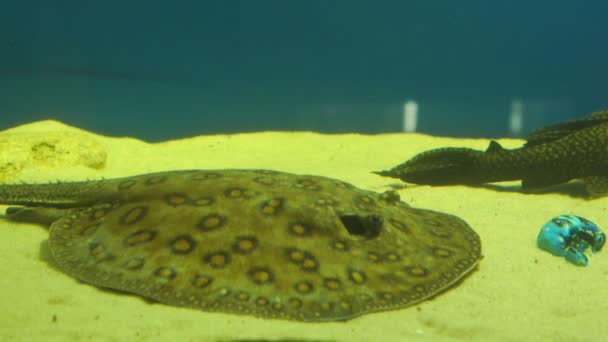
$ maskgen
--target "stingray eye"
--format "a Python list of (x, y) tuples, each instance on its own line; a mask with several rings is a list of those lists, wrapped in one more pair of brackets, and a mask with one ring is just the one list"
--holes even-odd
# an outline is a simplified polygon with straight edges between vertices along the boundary
[(379, 215), (367, 215), (363, 216), (357, 215), (341, 215), (340, 217), (341, 221), (349, 233), (352, 237), (357, 237), (365, 239), (371, 239), (377, 237), (379, 234), (383, 224), (383, 217)]

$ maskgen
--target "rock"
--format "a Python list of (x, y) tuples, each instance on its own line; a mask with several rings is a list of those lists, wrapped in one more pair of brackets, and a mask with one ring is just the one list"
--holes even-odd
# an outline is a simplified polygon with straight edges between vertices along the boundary
[(67, 130), (62, 130), (60, 125), (53, 130), (38, 130), (26, 131), (13, 129), (0, 133), (0, 182), (10, 180), (23, 171), (30, 168), (82, 166), (94, 169), (102, 169), (105, 165), (107, 155), (103, 146), (91, 135), (81, 133), (66, 126)]

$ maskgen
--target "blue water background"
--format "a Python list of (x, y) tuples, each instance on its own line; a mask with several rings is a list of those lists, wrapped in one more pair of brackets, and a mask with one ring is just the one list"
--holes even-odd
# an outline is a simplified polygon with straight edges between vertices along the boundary
[(49, 117), (104, 134), (136, 136), (149, 141), (211, 133), (228, 133), (261, 130), (312, 130), (324, 132), (399, 132), (402, 128), (402, 108), (405, 101), (416, 101), (419, 108), (418, 131), (440, 135), (493, 137), (513, 135), (507, 124), (515, 101), (523, 107), (523, 133), (533, 128), (608, 107), (607, 21), (608, 1), (398, 1), (316, 0), (118, 1), (29, 1), (5, 0), (0, 3), (0, 129)]

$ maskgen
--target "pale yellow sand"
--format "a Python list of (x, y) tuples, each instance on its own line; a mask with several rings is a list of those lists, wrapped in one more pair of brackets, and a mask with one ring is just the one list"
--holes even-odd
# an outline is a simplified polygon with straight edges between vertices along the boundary
[[(608, 336), (608, 251), (592, 257), (589, 267), (577, 267), (538, 249), (535, 244), (537, 232), (544, 222), (556, 215), (564, 213), (578, 214), (608, 228), (607, 210), (608, 199), (586, 201), (561, 194), (527, 195), (515, 192), (499, 192), (486, 188), (412, 186), (400, 191), (402, 199), (414, 206), (452, 213), (466, 220), (481, 236), (485, 258), (481, 261), (479, 269), (458, 286), (433, 299), (407, 309), (371, 314), (346, 322), (314, 324), (260, 319), (244, 316), (204, 312), (149, 303), (138, 297), (106, 291), (76, 281), (52, 266), (46, 248), (47, 230), (41, 226), (10, 223), (0, 217), (0, 340), (93, 341), (222, 341), (236, 339), (281, 339), (356, 341), (469, 340), (552, 341), (602, 340)], [(261, 168), (322, 175), (342, 179), (359, 187), (377, 191), (385, 190), (392, 181), (368, 172), (394, 166), (423, 150), (443, 146), (467, 146), (484, 150), (488, 140), (451, 139), (412, 134), (362, 135), (325, 135), (313, 133), (262, 133), (204, 136), (150, 145), (132, 138), (113, 138), (95, 135), (52, 121), (45, 121), (15, 128), (0, 135), (0, 180), (6, 182), (36, 182), (78, 180), (116, 177), (170, 169)], [(28, 148), (7, 147), (6, 139), (15, 142), (17, 134), (49, 134), (56, 131), (82, 135), (83, 144), (93, 151), (97, 148), (107, 153), (107, 161), (99, 150), (92, 160), (68, 153), (53, 159), (57, 146), (45, 146), (47, 154), (13, 155), (28, 153)], [(505, 147), (517, 147), (521, 141), (501, 141)], [(105, 160), (105, 166), (99, 166), (100, 158)]]

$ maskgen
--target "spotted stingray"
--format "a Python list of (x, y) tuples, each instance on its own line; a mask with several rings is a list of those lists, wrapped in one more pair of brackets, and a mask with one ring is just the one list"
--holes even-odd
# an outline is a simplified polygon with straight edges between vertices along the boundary
[(407, 307), (435, 295), (451, 286), (475, 268), (481, 257), (480, 237), (462, 220), (449, 214), (409, 207), (394, 190), (378, 193), (359, 189), (345, 182), (320, 176), (300, 175), (264, 170), (186, 170), (164, 172), (107, 180), (65, 183), (0, 185), (0, 203), (21, 206), (7, 208), (6, 217), (12, 220), (50, 224), (49, 249), (56, 264), (69, 275), (96, 286), (129, 292), (163, 303), (203, 310), (247, 314), (261, 317), (313, 321), (346, 320), (366, 313)]

